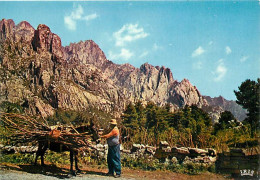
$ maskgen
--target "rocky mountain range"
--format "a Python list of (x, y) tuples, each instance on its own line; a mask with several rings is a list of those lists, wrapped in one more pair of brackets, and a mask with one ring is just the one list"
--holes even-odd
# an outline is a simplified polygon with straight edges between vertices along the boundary
[(94, 107), (102, 111), (108, 112), (118, 116), (122, 113), (128, 103), (140, 100), (145, 104), (150, 100), (161, 106), (169, 103), (173, 112), (186, 105), (190, 105), (194, 104), (204, 109), (216, 120), (223, 111), (228, 110), (232, 112), (237, 119), (242, 120), (246, 117), (246, 111), (233, 101), (228, 101), (222, 97), (214, 98), (207, 96), (202, 96), (197, 88), (190, 83), (186, 78), (180, 82), (174, 79), (171, 70), (165, 67), (154, 66), (146, 63), (137, 68), (129, 64), (116, 64), (106, 58), (105, 54), (94, 41), (90, 40), (70, 44), (69, 46), (63, 47), (59, 36), (51, 32), (48, 26), (41, 24), (35, 30), (28, 22), (24, 21), (16, 25), (13, 20), (2, 19), (0, 24), (0, 102), (7, 101), (19, 104), (24, 107), (28, 113), (35, 114), (39, 114), (44, 117), (52, 115), (56, 109), (73, 110), (82, 111)]

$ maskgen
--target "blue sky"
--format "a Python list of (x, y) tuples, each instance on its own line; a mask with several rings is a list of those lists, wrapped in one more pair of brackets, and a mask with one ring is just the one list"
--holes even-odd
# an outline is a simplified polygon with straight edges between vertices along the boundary
[(35, 29), (40, 24), (47, 24), (51, 29), (51, 31), (57, 34), (61, 37), (63, 46), (69, 45), (69, 43), (82, 41), (91, 39), (95, 41), (105, 53), (108, 59), (118, 64), (129, 63), (137, 67), (146, 62), (155, 65), (169, 67), (172, 71), (174, 79), (180, 81), (185, 78), (189, 79), (191, 83), (197, 87), (202, 95), (208, 95), (212, 97), (216, 97), (220, 95), (229, 100), (235, 100), (236, 98), (233, 91), (238, 89), (238, 86), (247, 79), (256, 80), (260, 75), (260, 4), (256, 1), (250, 1), (236, 2), (230, 1), (204, 2), (173, 2), (169, 1), (129, 2), (70, 2), (67, 1), (63, 2), (0, 2), (0, 18), (13, 19), (16, 24), (24, 20), (28, 21)]

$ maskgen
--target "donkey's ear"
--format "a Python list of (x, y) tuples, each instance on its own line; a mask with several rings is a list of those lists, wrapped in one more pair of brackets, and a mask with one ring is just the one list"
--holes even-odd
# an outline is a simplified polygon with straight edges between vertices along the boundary
[(90, 121), (90, 125), (91, 127), (95, 125), (93, 122), (92, 118)]

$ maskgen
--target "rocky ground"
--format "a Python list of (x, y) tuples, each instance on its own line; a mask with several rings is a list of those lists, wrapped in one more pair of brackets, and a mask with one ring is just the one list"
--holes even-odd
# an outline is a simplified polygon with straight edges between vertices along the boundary
[[(14, 180), (12, 179), (21, 180), (19, 179), (25, 180), (46, 179), (50, 180), (61, 179), (71, 179), (75, 180), (82, 179), (91, 179), (95, 180), (104, 179), (114, 179), (114, 177), (109, 177), (105, 176), (106, 168), (94, 167), (81, 167), (82, 172), (76, 176), (77, 177), (69, 175), (69, 166), (64, 166), (58, 167), (54, 165), (48, 164), (45, 167), (29, 165), (31, 164), (19, 165), (8, 164), (0, 164), (0, 180)], [(191, 176), (191, 175), (182, 174), (166, 171), (146, 171), (123, 168), (122, 173), (122, 177), (119, 179), (147, 179), (151, 180), (156, 179), (173, 180), (171, 179), (186, 180), (186, 179), (193, 180), (216, 180), (214, 179), (221, 180), (229, 178), (221, 175), (210, 173), (204, 173), (199, 175), (195, 175)]]

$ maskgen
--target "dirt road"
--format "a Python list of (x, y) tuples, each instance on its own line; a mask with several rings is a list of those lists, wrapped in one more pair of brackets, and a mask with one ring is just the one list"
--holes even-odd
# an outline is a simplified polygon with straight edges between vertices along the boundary
[[(82, 172), (75, 177), (70, 175), (68, 166), (59, 167), (52, 165), (47, 165), (44, 167), (41, 166), (25, 165), (1, 164), (0, 165), (0, 180), (39, 180), (43, 179), (52, 180), (64, 179), (81, 180), (102, 180), (109, 179), (107, 180), (116, 179), (113, 177), (109, 177), (105, 176), (106, 169), (102, 169), (90, 167), (82, 167)], [(131, 180), (135, 179), (140, 180), (153, 180), (157, 179), (164, 180), (175, 180), (173, 179), (180, 180), (222, 180), (226, 179), (224, 176), (211, 173), (206, 173), (199, 175), (189, 176), (191, 175), (182, 174), (166, 171), (147, 171), (127, 169), (125, 167), (122, 172), (122, 177), (119, 179), (126, 180)]]

